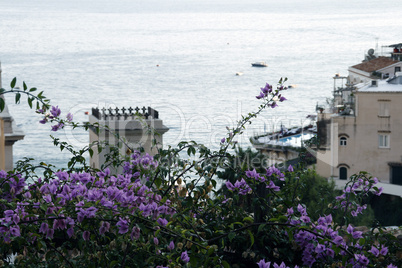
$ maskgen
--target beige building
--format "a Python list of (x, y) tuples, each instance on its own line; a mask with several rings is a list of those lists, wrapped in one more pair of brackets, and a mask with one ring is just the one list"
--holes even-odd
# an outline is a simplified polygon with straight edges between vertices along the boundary
[[(13, 146), (15, 142), (24, 138), (24, 134), (22, 130), (16, 126), (15, 122), (13, 118), (10, 114), (6, 103), (4, 109), (0, 114), (0, 170), (9, 171), (13, 169)], [(1, 75), (2, 71), (0, 66), (0, 88), (2, 88), (2, 81)], [(0, 98), (4, 100), (4, 96), (0, 94)]]
[(349, 74), (349, 82), (353, 84), (363, 83), (367, 83), (374, 79), (386, 79), (394, 76), (396, 72), (400, 72), (402, 68), (402, 61), (397, 61), (392, 58), (388, 57), (380, 56), (380, 57), (372, 59), (350, 67), (348, 68)]
[[(372, 80), (364, 86), (357, 89), (353, 87), (345, 88), (349, 92), (347, 99), (339, 98), (336, 107), (318, 114), (317, 122), (319, 145), (317, 151), (317, 173), (323, 176), (334, 178), (339, 186), (347, 182), (348, 177), (361, 171), (367, 171), (379, 179), (385, 193), (402, 196), (402, 72), (396, 72), (395, 76), (387, 80)], [(343, 106), (340, 110), (339, 99), (344, 101)], [(393, 68), (398, 65), (392, 64)]]
[[(90, 129), (90, 144), (98, 142), (115, 146), (119, 143), (121, 144), (119, 151), (120, 155), (126, 155), (132, 153), (127, 149), (139, 149), (141, 146), (147, 154), (154, 155), (158, 152), (156, 151), (163, 146), (163, 134), (169, 130), (163, 123), (159, 116), (158, 112), (150, 107), (146, 108), (127, 108), (106, 109), (93, 108), (92, 113), (89, 117), (89, 122), (93, 125), (97, 125), (101, 126), (99, 133), (93, 128)], [(98, 153), (97, 146), (93, 146), (94, 153), (90, 160), (91, 167), (96, 168), (100, 168), (107, 160), (107, 155), (110, 151), (108, 147)], [(122, 171), (118, 169), (116, 172)]]

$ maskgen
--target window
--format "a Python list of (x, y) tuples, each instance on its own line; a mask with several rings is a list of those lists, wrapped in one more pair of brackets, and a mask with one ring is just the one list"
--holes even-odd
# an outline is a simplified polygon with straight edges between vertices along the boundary
[(388, 134), (379, 134), (378, 137), (378, 144), (379, 148), (388, 148), (391, 146), (389, 145), (390, 143), (389, 141), (390, 139)]
[(347, 138), (345, 137), (341, 137), (340, 140), (340, 146), (346, 146), (347, 144)]
[(391, 167), (391, 183), (393, 184), (402, 185), (402, 166), (395, 166)]
[(401, 72), (401, 68), (402, 67), (398, 66), (396, 67), (395, 68), (395, 74), (397, 72)]
[(347, 180), (347, 168), (345, 167), (340, 167), (339, 170), (339, 179), (342, 180)]
[(381, 101), (379, 103), (379, 114), (377, 115), (382, 116), (389, 116), (389, 102)]

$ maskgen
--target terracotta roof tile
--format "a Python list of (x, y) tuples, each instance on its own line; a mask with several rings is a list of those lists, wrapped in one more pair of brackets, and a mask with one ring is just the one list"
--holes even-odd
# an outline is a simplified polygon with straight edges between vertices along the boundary
[(352, 66), (352, 68), (358, 69), (363, 71), (371, 73), (371, 72), (379, 70), (393, 64), (399, 62), (388, 57), (381, 56), (381, 57), (376, 58), (369, 61), (365, 62)]

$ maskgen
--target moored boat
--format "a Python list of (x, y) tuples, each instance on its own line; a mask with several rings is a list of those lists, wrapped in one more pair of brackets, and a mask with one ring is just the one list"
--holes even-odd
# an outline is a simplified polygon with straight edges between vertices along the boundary
[(255, 62), (250, 64), (254, 67), (268, 67), (268, 65), (264, 62)]

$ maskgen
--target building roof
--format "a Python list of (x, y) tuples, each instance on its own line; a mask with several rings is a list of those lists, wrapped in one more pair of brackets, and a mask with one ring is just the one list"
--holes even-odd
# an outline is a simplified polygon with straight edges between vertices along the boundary
[(397, 75), (392, 78), (391, 78), (386, 81), (376, 80), (377, 86), (367, 85), (359, 89), (358, 88), (358, 92), (383, 92), (381, 93), (390, 92), (402, 92), (402, 73), (397, 73)]
[(399, 62), (388, 57), (380, 56), (380, 57), (373, 59), (369, 61), (358, 64), (351, 67), (362, 71), (370, 73), (374, 71), (377, 71), (393, 64), (397, 63)]

